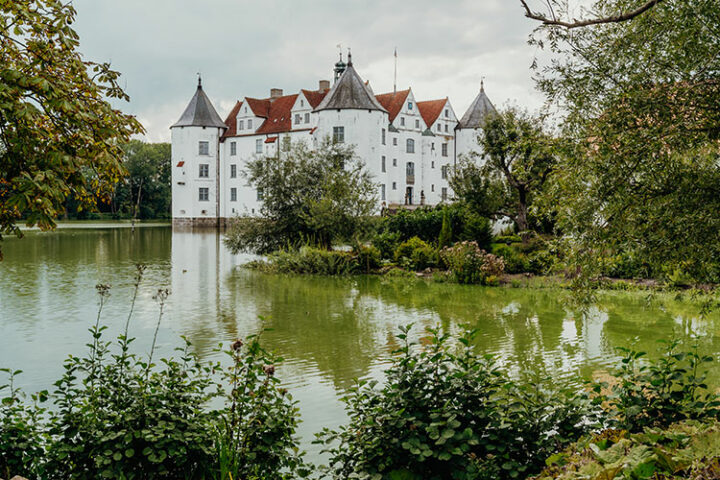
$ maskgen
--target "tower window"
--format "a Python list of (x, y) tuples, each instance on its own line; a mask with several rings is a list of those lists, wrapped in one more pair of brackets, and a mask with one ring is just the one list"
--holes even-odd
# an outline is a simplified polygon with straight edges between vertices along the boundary
[(234, 187), (230, 189), (230, 201), (233, 202), (237, 201), (237, 188)]
[(395, 136), (393, 139), (393, 145), (396, 146), (397, 146), (397, 139)]
[(338, 143), (344, 143), (345, 138), (344, 131), (344, 127), (342, 126), (336, 126), (334, 127), (333, 128), (333, 142)]
[(230, 154), (231, 156), (235, 156), (237, 153), (237, 145), (234, 141), (230, 143)]
[(200, 187), (199, 190), (199, 201), (209, 201), (209, 188), (205, 187)]
[(392, 184), (392, 190), (397, 190), (397, 184), (398, 183), (394, 182)]
[(208, 178), (209, 176), (209, 164), (200, 164), (199, 167), (199, 177), (202, 178)]
[(393, 167), (397, 167), (397, 159), (395, 158), (393, 158)]
[(434, 184), (431, 184), (431, 192), (434, 192), (435, 191)]
[(382, 156), (381, 161), (381, 172), (386, 172), (386, 157), (384, 156)]
[(415, 153), (415, 143), (413, 139), (407, 139), (406, 144), (406, 152), (409, 153)]
[(207, 141), (200, 141), (199, 144), (199, 155), (209, 155), (209, 142)]
[(386, 131), (383, 127), (383, 129), (381, 129), (381, 142), (384, 146), (386, 143)]

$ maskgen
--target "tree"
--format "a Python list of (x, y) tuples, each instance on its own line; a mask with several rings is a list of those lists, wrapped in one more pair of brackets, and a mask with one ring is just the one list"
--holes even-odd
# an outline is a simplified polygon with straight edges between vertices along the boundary
[[(558, 208), (559, 220), (584, 270), (597, 271), (600, 258), (614, 252), (631, 252), (639, 255), (651, 264), (656, 275), (668, 270), (681, 269), (700, 280), (720, 282), (720, 141), (720, 110), (716, 107), (720, 92), (720, 11), (715, 0), (666, 0), (628, 21), (570, 30), (546, 25), (539, 28), (532, 41), (540, 45), (550, 45), (555, 59), (539, 71), (539, 86), (563, 112), (562, 133), (569, 143), (557, 171), (553, 202)], [(641, 2), (625, 0), (595, 1), (592, 11), (600, 16), (637, 6)]]
[(375, 212), (377, 201), (376, 196), (377, 186), (364, 166), (355, 155), (352, 147), (325, 139), (314, 151), (303, 142), (294, 143), (287, 152), (281, 152), (278, 157), (259, 157), (249, 162), (245, 172), (248, 182), (262, 194), (261, 218), (239, 218), (227, 232), (226, 243), (233, 252), (246, 250), (258, 253), (267, 253), (284, 247), (309, 243), (329, 249), (336, 240), (348, 241), (363, 231), (369, 216)]
[(109, 64), (84, 61), (78, 50), (78, 36), (71, 27), (77, 13), (71, 4), (57, 0), (0, 1), (0, 240), (3, 234), (21, 234), (16, 224), (24, 215), (27, 226), (37, 225), (42, 229), (54, 228), (54, 219), (63, 212), (66, 198), (73, 195), (85, 209), (93, 207), (99, 199), (108, 200), (115, 184), (123, 175), (121, 145), (143, 130), (138, 121), (112, 107), (108, 99), (129, 99), (118, 84), (119, 73), (111, 70)]
[(442, 222), (440, 233), (438, 239), (438, 248), (442, 248), (450, 245), (453, 235), (449, 217), (447, 211), (443, 211)]
[(550, 12), (549, 16), (544, 14), (533, 11), (529, 6), (526, 0), (519, 0), (525, 11), (525, 16), (532, 19), (540, 21), (547, 26), (558, 26), (570, 29), (602, 24), (624, 22), (641, 15), (663, 1), (664, 0), (650, 0), (636, 8), (621, 13), (609, 14), (600, 14), (595, 18), (584, 20), (578, 20), (568, 21), (557, 18), (556, 9), (553, 4), (557, 7), (564, 7), (563, 10), (567, 10), (567, 4), (558, 2), (547, 1)]
[(531, 227), (530, 209), (535, 196), (541, 193), (555, 165), (554, 140), (544, 131), (541, 119), (515, 108), (510, 108), (505, 111), (487, 118), (478, 138), (483, 155), (483, 160), (478, 153), (460, 162), (455, 172), (451, 175), (450, 184), (458, 198), (472, 206), (482, 215), (490, 215), (496, 218), (508, 217), (514, 222), (525, 239)]
[(137, 140), (133, 140), (124, 146), (125, 159), (123, 163), (128, 173), (126, 179), (117, 186), (112, 202), (115, 213), (122, 213), (142, 219), (166, 218), (170, 216), (171, 194), (171, 154), (170, 143), (147, 143)]

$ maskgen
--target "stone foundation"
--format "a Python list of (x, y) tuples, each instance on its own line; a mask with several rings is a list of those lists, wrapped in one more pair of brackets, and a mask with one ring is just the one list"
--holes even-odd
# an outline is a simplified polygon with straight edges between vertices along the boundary
[(194, 218), (173, 218), (172, 223), (173, 227), (184, 228), (226, 228), (229, 223), (229, 218), (200, 217)]

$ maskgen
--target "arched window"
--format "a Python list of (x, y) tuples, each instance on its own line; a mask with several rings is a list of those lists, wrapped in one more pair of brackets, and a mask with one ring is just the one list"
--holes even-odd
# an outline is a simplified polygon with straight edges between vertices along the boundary
[(406, 152), (409, 153), (415, 153), (415, 145), (414, 140), (409, 138), (406, 143)]

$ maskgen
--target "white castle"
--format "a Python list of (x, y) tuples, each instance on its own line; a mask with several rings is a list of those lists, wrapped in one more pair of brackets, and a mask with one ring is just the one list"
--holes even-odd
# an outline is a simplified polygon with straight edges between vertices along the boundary
[(260, 99), (246, 97), (237, 103), (223, 122), (205, 93), (199, 79), (197, 90), (179, 121), (171, 127), (172, 157), (172, 215), (174, 225), (221, 225), (232, 217), (259, 214), (263, 194), (248, 185), (242, 174), (247, 162), (257, 156), (275, 157), (292, 143), (300, 141), (316, 144), (326, 137), (354, 145), (356, 155), (363, 161), (378, 185), (378, 212), (383, 206), (392, 209), (400, 206), (433, 205), (449, 200), (451, 195), (447, 174), (460, 155), (479, 150), (477, 135), (486, 116), (495, 110), (482, 88), (462, 118), (458, 119), (448, 98), (417, 102), (411, 89), (375, 95), (367, 82), (363, 81), (353, 66), (350, 53), (346, 62), (336, 62), (334, 84), (321, 79), (317, 90), (303, 90), (291, 95), (284, 95), (281, 89), (270, 89), (270, 98)]

